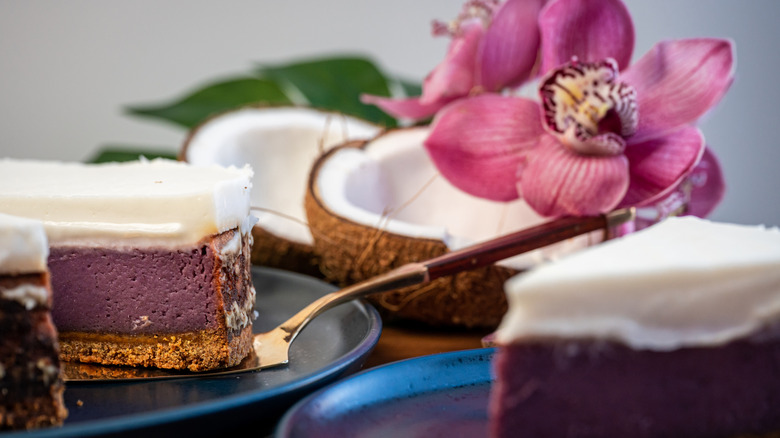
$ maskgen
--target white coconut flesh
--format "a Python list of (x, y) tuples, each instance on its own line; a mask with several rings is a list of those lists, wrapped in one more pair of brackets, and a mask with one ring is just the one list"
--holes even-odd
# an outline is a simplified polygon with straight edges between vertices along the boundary
[[(534, 212), (523, 200), (508, 202), (495, 202), (472, 196), (456, 188), (441, 176), (431, 161), (422, 144), (429, 133), (428, 127), (416, 127), (387, 132), (372, 140), (362, 148), (342, 148), (334, 152), (321, 166), (317, 176), (316, 185), (320, 200), (332, 213), (362, 225), (413, 238), (441, 240), (451, 251), (457, 249), (539, 224), (548, 220)], [(500, 265), (510, 268), (523, 269), (601, 241), (603, 232), (595, 232), (502, 261)]]
[(313, 245), (311, 233), (306, 223), (303, 201), (310, 169), (314, 161), (324, 150), (346, 141), (371, 138), (379, 132), (379, 126), (349, 116), (302, 107), (270, 107), (266, 108), (247, 108), (225, 113), (206, 122), (194, 132), (187, 145), (184, 160), (196, 164), (214, 163), (226, 166), (250, 164), (254, 171), (251, 199), (254, 215), (258, 217), (258, 226), (283, 239), (307, 245)]

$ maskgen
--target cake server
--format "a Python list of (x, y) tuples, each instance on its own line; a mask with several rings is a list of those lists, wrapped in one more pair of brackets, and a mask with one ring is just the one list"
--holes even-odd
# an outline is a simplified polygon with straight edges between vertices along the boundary
[(325, 295), (310, 304), (273, 330), (255, 335), (253, 342), (254, 354), (250, 354), (241, 364), (230, 368), (203, 372), (192, 372), (184, 370), (166, 370), (153, 368), (108, 366), (67, 362), (63, 363), (64, 380), (68, 382), (80, 381), (157, 379), (183, 377), (212, 376), (251, 371), (288, 364), (290, 346), (297, 336), (308, 323), (321, 313), (339, 304), (369, 295), (408, 286), (425, 284), (438, 278), (481, 267), (529, 251), (590, 232), (600, 230), (608, 231), (633, 219), (635, 214), (634, 208), (617, 210), (604, 215), (589, 217), (565, 217), (451, 252), (429, 260), (407, 264), (380, 275)]

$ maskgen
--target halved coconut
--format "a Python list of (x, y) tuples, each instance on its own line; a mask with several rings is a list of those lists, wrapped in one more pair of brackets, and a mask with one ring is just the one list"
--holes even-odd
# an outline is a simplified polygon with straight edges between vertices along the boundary
[[(440, 175), (430, 160), (422, 144), (428, 134), (428, 127), (415, 127), (388, 131), (369, 141), (353, 142), (338, 146), (322, 156), (313, 166), (305, 201), (306, 212), (323, 272), (328, 280), (343, 284), (364, 280), (409, 262), (425, 260), (459, 248), (541, 223), (547, 220), (538, 215), (522, 200), (506, 203), (490, 201), (468, 195), (453, 186)], [(507, 308), (502, 285), (506, 279), (531, 266), (602, 240), (604, 233), (596, 232), (506, 260), (490, 266), (440, 279), (423, 286), (400, 289), (370, 298), (387, 318), (408, 319), (440, 326), (496, 327)]]
[(243, 165), (249, 162), (254, 171), (251, 199), (254, 214), (259, 220), (253, 229), (252, 263), (260, 265), (279, 268), (319, 276), (318, 261), (313, 249), (313, 239), (306, 221), (303, 206), (304, 194), (309, 171), (316, 158), (328, 148), (351, 139), (366, 139), (374, 136), (381, 130), (378, 126), (359, 119), (332, 112), (327, 112), (305, 107), (248, 107), (214, 116), (192, 131), (184, 143), (180, 156), (182, 160), (197, 164)]

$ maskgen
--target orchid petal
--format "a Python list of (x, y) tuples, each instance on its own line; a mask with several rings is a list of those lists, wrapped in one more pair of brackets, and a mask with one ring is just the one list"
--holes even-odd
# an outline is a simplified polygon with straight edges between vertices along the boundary
[(518, 197), (516, 185), (518, 167), (522, 165), (526, 152), (535, 146), (543, 132), (538, 104), (527, 99), (503, 97), (495, 94), (484, 94), (471, 98), (457, 100), (440, 111), (434, 119), (425, 147), (438, 170), (456, 187), (475, 196), (498, 201), (508, 201)]
[(528, 79), (537, 60), (540, 38), (537, 20), (538, 14), (545, 0), (508, 0), (497, 9), (481, 44), (477, 59), (478, 84), (488, 91), (498, 91), (508, 85), (517, 85)]
[(423, 84), (423, 92), (420, 100), (422, 104), (428, 104), (448, 98), (467, 95), (475, 85), (474, 73), (475, 69), (477, 52), (481, 41), (485, 33), (485, 29), (479, 20), (471, 20), (461, 24), (461, 34), (452, 39), (445, 58), (426, 78)]
[(622, 200), (629, 183), (628, 161), (624, 155), (610, 156), (590, 156), (578, 154), (568, 150), (551, 135), (544, 135), (541, 140), (538, 147), (528, 154), (528, 164), (524, 170), (521, 180), (521, 194), (528, 204), (538, 213), (544, 216), (556, 216), (571, 215), (586, 216), (600, 214), (611, 210)]
[(398, 118), (404, 118), (417, 120), (426, 118), (433, 115), (447, 104), (451, 100), (445, 100), (426, 104), (422, 104), (419, 97), (401, 99), (397, 99), (373, 95), (363, 94), (360, 99), (362, 103), (375, 105), (392, 116)]
[(700, 217), (707, 217), (722, 200), (725, 192), (725, 186), (724, 179), (719, 162), (717, 158), (710, 148), (705, 148), (703, 156), (686, 180), (686, 182), (691, 184), (690, 188), (691, 192), (687, 210), (688, 214)]
[(733, 81), (734, 69), (734, 57), (732, 44), (729, 40), (704, 38), (663, 42), (658, 44), (622, 74), (620, 79), (635, 87), (638, 96), (639, 124), (633, 141), (640, 141), (658, 134), (675, 130), (685, 124), (689, 124), (694, 122), (721, 99)]
[(619, 0), (594, 1), (590, 0), (559, 0), (548, 3), (540, 14), (539, 22), (542, 38), (542, 73), (546, 72), (570, 61), (575, 55), (581, 62), (592, 62), (608, 58), (614, 59), (621, 70), (627, 67), (630, 61), (634, 45), (634, 29), (630, 14), (623, 3)]
[(674, 190), (692, 170), (700, 160), (705, 148), (704, 139), (700, 131), (696, 127), (687, 126), (673, 133), (637, 144), (630, 143), (624, 153), (629, 160), (631, 177), (630, 185), (621, 206), (648, 205), (666, 196)]

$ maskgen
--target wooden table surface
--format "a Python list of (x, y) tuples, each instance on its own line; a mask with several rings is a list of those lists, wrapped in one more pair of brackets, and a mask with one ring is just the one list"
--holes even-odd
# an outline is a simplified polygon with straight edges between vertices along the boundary
[(454, 351), (478, 348), (482, 347), (481, 341), (483, 337), (490, 333), (490, 330), (482, 329), (469, 330), (463, 329), (439, 329), (417, 326), (389, 323), (385, 323), (377, 345), (365, 362), (364, 369), (377, 366), (396, 361), (426, 355)]

